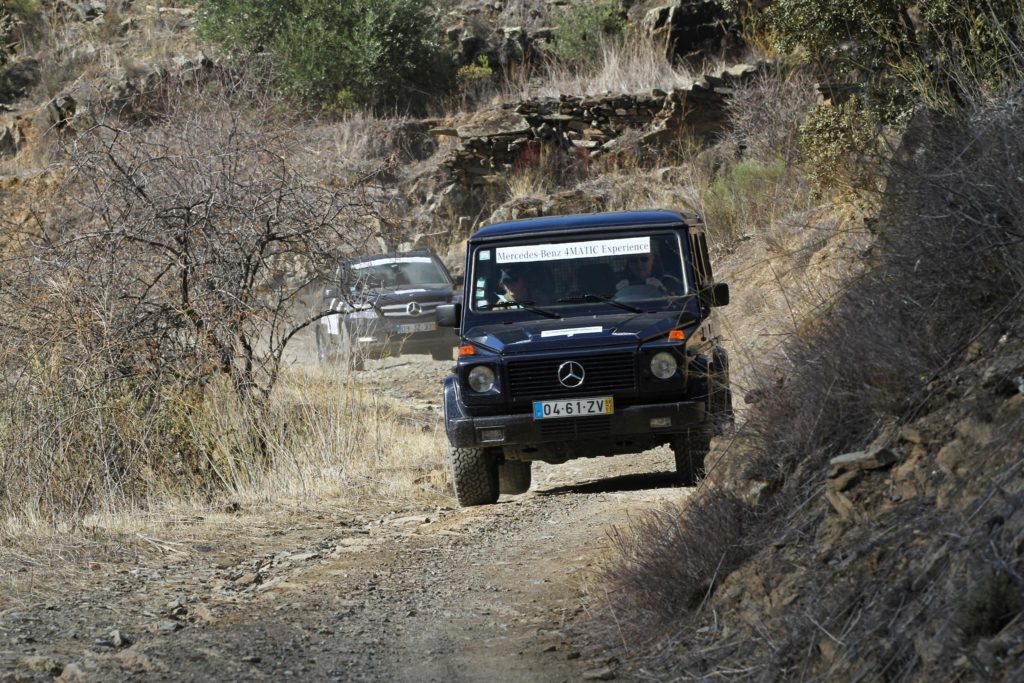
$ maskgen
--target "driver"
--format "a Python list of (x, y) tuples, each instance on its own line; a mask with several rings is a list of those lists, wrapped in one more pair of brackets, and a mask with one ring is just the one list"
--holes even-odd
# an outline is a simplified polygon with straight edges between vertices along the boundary
[(628, 255), (627, 260), (627, 266), (623, 278), (616, 283), (616, 290), (620, 290), (633, 285), (646, 285), (662, 290), (666, 290), (665, 286), (659, 278), (653, 276), (654, 256), (652, 252)]
[(510, 266), (502, 270), (499, 283), (504, 291), (499, 296), (498, 300), (504, 302), (531, 301), (530, 284), (525, 269), (521, 266)]

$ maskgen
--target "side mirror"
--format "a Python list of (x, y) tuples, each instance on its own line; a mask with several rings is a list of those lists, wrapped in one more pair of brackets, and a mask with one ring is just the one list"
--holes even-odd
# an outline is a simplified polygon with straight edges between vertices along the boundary
[(704, 289), (701, 293), (701, 299), (703, 304), (710, 307), (723, 306), (728, 305), (730, 301), (730, 295), (729, 288), (727, 283), (716, 283), (710, 287)]
[(455, 287), (460, 288), (464, 287), (465, 279), (465, 275), (456, 275), (454, 281)]
[(459, 302), (449, 304), (442, 304), (437, 307), (437, 323), (438, 327), (458, 328), (461, 320), (461, 312), (462, 304)]

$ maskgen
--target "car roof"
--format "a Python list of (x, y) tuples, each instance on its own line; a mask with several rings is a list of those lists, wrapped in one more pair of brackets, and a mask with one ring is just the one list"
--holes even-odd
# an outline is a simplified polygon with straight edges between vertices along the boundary
[(483, 227), (472, 236), (472, 240), (486, 240), (501, 237), (576, 231), (587, 229), (630, 229), (640, 227), (664, 227), (682, 224), (691, 225), (702, 222), (698, 214), (691, 212), (681, 212), (665, 210), (649, 210), (645, 211), (629, 211), (542, 217), (516, 220), (498, 223)]

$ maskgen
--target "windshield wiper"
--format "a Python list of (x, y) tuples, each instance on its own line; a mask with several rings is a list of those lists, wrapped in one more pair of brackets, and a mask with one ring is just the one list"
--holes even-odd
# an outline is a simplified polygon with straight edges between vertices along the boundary
[(643, 313), (643, 310), (634, 306), (606, 297), (589, 293), (577, 297), (573, 297), (558, 299), (559, 303), (565, 303), (602, 302), (635, 313)]
[(520, 307), (527, 311), (541, 315), (548, 318), (555, 319), (562, 317), (557, 314), (547, 310), (535, 307), (533, 301), (500, 301), (490, 305), (478, 306), (476, 310), (492, 310), (501, 308)]

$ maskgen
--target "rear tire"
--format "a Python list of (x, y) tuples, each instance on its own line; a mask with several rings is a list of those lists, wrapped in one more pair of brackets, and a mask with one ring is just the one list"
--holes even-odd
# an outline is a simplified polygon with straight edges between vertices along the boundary
[(499, 450), (494, 448), (464, 448), (450, 447), (449, 459), (456, 496), (460, 505), (464, 507), (492, 504), (497, 501), (499, 494), (499, 466), (498, 462)]
[(531, 461), (505, 460), (499, 467), (499, 490), (500, 494), (517, 495), (527, 492), (530, 487), (532, 478)]
[(684, 486), (694, 486), (705, 474), (704, 460), (710, 448), (710, 433), (705, 427), (696, 427), (674, 437), (671, 446), (675, 456), (676, 476), (676, 484)]

